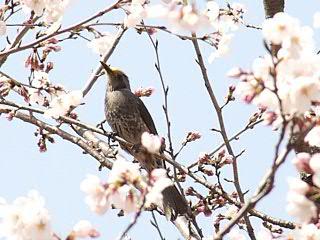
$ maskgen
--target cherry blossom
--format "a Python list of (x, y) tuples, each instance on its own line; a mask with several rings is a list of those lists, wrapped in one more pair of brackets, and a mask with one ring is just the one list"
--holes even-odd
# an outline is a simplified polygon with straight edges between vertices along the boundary
[(220, 9), (218, 3), (215, 1), (207, 1), (206, 9), (205, 10), (205, 15), (210, 19), (208, 20), (212, 23), (216, 21), (219, 15), (219, 13)]
[(69, 112), (71, 107), (77, 107), (81, 103), (83, 96), (82, 92), (80, 91), (70, 91), (72, 92), (60, 94), (59, 96), (53, 98), (51, 102), (50, 103), (50, 107), (49, 109), (45, 111), (44, 115), (49, 118), (50, 117), (57, 119), (58, 118), (65, 115)]
[(0, 227), (0, 237), (4, 237), (8, 239), (34, 240), (53, 239), (53, 234), (51, 228), (51, 219), (47, 209), (44, 208), (44, 198), (40, 196), (38, 192), (33, 190), (28, 193), (28, 196), (24, 197), (20, 197), (15, 200), (12, 204), (5, 204), (1, 206), (0, 211), (0, 216), (1, 220)]
[(144, 7), (146, 11), (146, 17), (149, 18), (165, 19), (167, 17), (170, 10), (167, 6), (165, 6), (162, 4), (156, 4), (152, 5), (148, 5)]
[(227, 209), (227, 211), (222, 214), (228, 219), (231, 219), (236, 215), (239, 210), (236, 206), (232, 205), (230, 205)]
[(34, 11), (36, 15), (40, 17), (43, 14), (44, 21), (48, 24), (50, 24), (61, 20), (66, 8), (69, 4), (70, 0), (19, 0), (22, 5), (25, 12), (29, 13), (30, 11)]
[(126, 214), (138, 211), (142, 200), (139, 196), (139, 194), (138, 190), (128, 184), (128, 185), (117, 186), (115, 185), (110, 185), (109, 189), (107, 190), (111, 191), (109, 198), (112, 203), (116, 208), (121, 209), (122, 209), (125, 214)]
[(101, 180), (97, 177), (89, 174), (86, 179), (82, 182), (80, 187), (82, 191), (86, 193), (85, 201), (89, 206), (91, 210), (99, 214), (102, 214), (112, 205), (117, 208), (122, 210), (126, 214), (138, 211), (142, 204), (146, 207), (148, 207), (154, 204), (161, 207), (163, 198), (162, 191), (173, 184), (171, 180), (168, 177), (165, 169), (156, 169), (151, 172), (149, 178), (147, 178), (140, 173), (138, 165), (127, 161), (119, 157), (114, 163), (106, 184), (103, 184)]
[(217, 58), (223, 57), (224, 56), (228, 54), (230, 49), (229, 46), (234, 35), (232, 34), (222, 34), (218, 41), (217, 48), (217, 50), (210, 54), (210, 55), (208, 58), (208, 62), (211, 63)]
[[(272, 123), (274, 127), (283, 121), (278, 118), (283, 112), (289, 120), (293, 116), (302, 116), (308, 111), (314, 108), (314, 103), (320, 101), (320, 80), (319, 82), (320, 71), (319, 67), (320, 61), (320, 57), (315, 53), (314, 48), (313, 30), (309, 27), (300, 25), (299, 21), (285, 13), (278, 13), (272, 18), (265, 21), (263, 25), (263, 35), (267, 41), (280, 47), (277, 56), (273, 57), (266, 55), (253, 61), (252, 71), (245, 71), (239, 68), (232, 75), (241, 80), (236, 89), (236, 93), (242, 96), (242, 99), (248, 103), (252, 103), (267, 110), (264, 115), (267, 119), (267, 122)], [(312, 135), (312, 130), (308, 135)], [(270, 116), (273, 116), (270, 122)]]
[(42, 88), (47, 86), (50, 82), (49, 78), (48, 73), (47, 73), (43, 71), (38, 70), (34, 71), (34, 78), (32, 82), (32, 86), (33, 86), (37, 88)]
[(263, 28), (262, 32), (265, 39), (270, 42), (274, 44), (280, 45), (286, 38), (290, 38), (293, 34), (294, 33), (299, 30), (299, 23), (297, 19), (293, 18), (287, 14), (282, 12), (279, 12), (272, 18), (267, 19), (263, 24)]
[(188, 132), (186, 139), (186, 142), (189, 142), (196, 141), (196, 140), (201, 138), (201, 134), (198, 132)]
[(165, 169), (154, 169), (151, 173), (151, 178), (152, 186), (147, 195), (146, 196), (146, 206), (150, 206), (152, 204), (156, 204), (157, 206), (161, 206), (163, 198), (162, 191), (173, 184), (173, 183), (168, 177)]
[(139, 170), (139, 165), (134, 163), (129, 162), (121, 158), (118, 158), (114, 163), (112, 170), (109, 175), (108, 180), (108, 184), (112, 185), (112, 184), (117, 186), (120, 185), (120, 186), (127, 183), (127, 182), (132, 183), (141, 181), (141, 174)]
[(320, 239), (320, 231), (316, 225), (312, 224), (305, 224), (301, 227), (299, 228), (294, 230), (291, 238), (289, 239), (298, 240), (315, 240)]
[(45, 7), (46, 7), (46, 0), (20, 0), (21, 5), (22, 4), (24, 11), (28, 13), (28, 12), (33, 11), (34, 11), (37, 16), (41, 16)]
[(245, 236), (241, 233), (240, 234), (239, 230), (233, 228), (227, 235), (227, 239), (230, 240), (246, 240)]
[(221, 166), (222, 165), (227, 164), (231, 164), (234, 160), (234, 157), (228, 153), (226, 149), (223, 149), (219, 151), (217, 155), (218, 160)]
[(310, 167), (310, 161), (311, 157), (309, 153), (301, 152), (302, 153), (298, 153), (296, 156), (292, 161), (293, 165), (294, 164), (298, 171), (308, 173), (312, 173), (312, 169)]
[(312, 146), (315, 146), (320, 147), (320, 126), (316, 126), (312, 128), (310, 132), (306, 135), (305, 140), (307, 142)]
[(89, 221), (85, 220), (80, 220), (73, 228), (73, 230), (72, 235), (75, 237), (82, 238), (91, 237), (91, 238), (95, 237), (99, 237), (100, 236), (99, 232), (95, 229)]
[(50, 23), (61, 22), (61, 20), (67, 7), (69, 6), (70, 2), (70, 0), (46, 0), (46, 4), (45, 9), (46, 7), (44, 14), (44, 20), (46, 23)]
[(184, 6), (177, 6), (169, 11), (166, 18), (172, 26), (174, 30), (174, 31), (181, 30), (187, 30), (192, 32), (196, 32), (197, 31), (201, 28), (202, 29), (209, 27), (210, 23), (209, 24), (209, 19), (206, 15), (201, 13), (194, 5), (186, 5)]
[(88, 43), (88, 47), (92, 49), (95, 53), (97, 53), (101, 56), (105, 54), (110, 48), (114, 40), (114, 36), (110, 33), (104, 33), (104, 36), (97, 38), (93, 39), (92, 41)]
[(145, 9), (142, 4), (138, 3), (132, 3), (130, 6), (129, 10), (130, 14), (128, 15), (127, 16), (124, 21), (125, 26), (130, 27), (134, 27), (141, 22), (142, 19), (147, 16), (146, 10)]
[(141, 142), (144, 147), (151, 153), (159, 153), (160, 149), (162, 145), (162, 138), (156, 135), (151, 134), (147, 132), (144, 132), (141, 137)]
[(91, 175), (87, 175), (86, 179), (84, 179), (81, 183), (80, 188), (83, 192), (87, 194), (85, 201), (86, 203), (92, 211), (98, 214), (102, 214), (106, 212), (109, 208), (111, 205), (108, 200), (108, 193), (104, 185), (97, 176)]
[(44, 97), (39, 89), (29, 88), (28, 91), (29, 97), (28, 102), (33, 105), (36, 104), (40, 105), (44, 105), (45, 101), (45, 97)]
[(299, 179), (292, 178), (288, 180), (289, 186), (289, 191), (287, 195), (287, 199), (288, 203), (286, 208), (289, 215), (293, 216), (297, 218), (303, 223), (308, 223), (312, 218), (316, 216), (317, 210), (317, 209), (313, 202), (308, 199), (305, 195), (309, 189), (309, 188), (308, 184)]

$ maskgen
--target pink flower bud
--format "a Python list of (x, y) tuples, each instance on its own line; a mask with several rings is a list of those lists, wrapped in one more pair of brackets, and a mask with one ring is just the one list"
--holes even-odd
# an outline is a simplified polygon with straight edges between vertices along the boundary
[(186, 142), (191, 142), (201, 138), (201, 137), (200, 133), (196, 132), (188, 132), (186, 139)]
[(51, 38), (49, 39), (48, 39), (46, 43), (48, 44), (52, 43), (50, 44), (56, 44), (60, 42), (55, 38)]
[(214, 174), (215, 173), (211, 170), (204, 169), (203, 172), (208, 176), (213, 176)]
[(13, 110), (9, 112), (6, 117), (8, 121), (12, 121), (15, 115), (15, 110), (14, 112)]
[(46, 66), (46, 68), (45, 72), (47, 73), (52, 70), (54, 66), (53, 62), (48, 62)]
[(210, 162), (210, 156), (206, 153), (201, 153), (199, 154), (199, 158), (198, 162), (201, 164), (205, 164)]
[(230, 85), (229, 88), (229, 92), (234, 92), (236, 88), (234, 85)]
[(204, 211), (205, 212), (203, 212), (206, 217), (210, 217), (212, 214), (212, 212), (207, 206)]
[(272, 125), (275, 120), (276, 122), (276, 120), (278, 116), (277, 114), (271, 111), (267, 112), (266, 111), (264, 119), (267, 125)]
[(150, 87), (146, 88), (140, 88), (136, 90), (135, 90), (134, 94), (139, 97), (148, 97), (152, 95), (154, 91), (154, 88)]

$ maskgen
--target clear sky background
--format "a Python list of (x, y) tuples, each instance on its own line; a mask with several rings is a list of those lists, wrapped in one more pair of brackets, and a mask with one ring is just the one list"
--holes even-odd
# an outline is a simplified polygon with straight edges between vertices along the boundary
[[(53, 220), (53, 229), (59, 236), (65, 237), (79, 219), (88, 219), (102, 232), (101, 240), (114, 240), (126, 227), (134, 215), (118, 218), (116, 210), (108, 211), (104, 216), (98, 216), (90, 211), (84, 201), (84, 195), (79, 188), (80, 183), (88, 173), (97, 174), (103, 179), (107, 179), (108, 170), (98, 171), (98, 164), (91, 156), (83, 154), (78, 147), (55, 136), (56, 144), (48, 144), (48, 152), (40, 153), (37, 146), (37, 139), (34, 135), (36, 128), (17, 119), (10, 122), (0, 116), (0, 159), (0, 195), (10, 201), (19, 196), (26, 195), (30, 189), (37, 189), (46, 199), (46, 206), (49, 210)], [(159, 40), (160, 59), (164, 78), (169, 87), (169, 111), (172, 124), (172, 131), (174, 146), (177, 151), (188, 130), (201, 132), (202, 138), (188, 146), (178, 159), (180, 163), (187, 165), (195, 161), (201, 151), (210, 152), (223, 142), (218, 133), (208, 130), (219, 127), (215, 112), (205, 88), (199, 69), (195, 61), (195, 54), (191, 42), (182, 40), (163, 32), (158, 32), (153, 36)], [(166, 127), (165, 116), (162, 110), (163, 98), (159, 77), (154, 66), (155, 60), (154, 51), (146, 34), (139, 35), (131, 28), (125, 35), (110, 59), (108, 63), (125, 71), (130, 78), (132, 89), (151, 86), (156, 89), (154, 95), (143, 100), (152, 115), (160, 135), (166, 136)], [(239, 158), (240, 178), (243, 190), (249, 190), (248, 196), (253, 193), (266, 170), (271, 165), (277, 134), (269, 127), (261, 125), (241, 136), (240, 140), (232, 143), (236, 154), (245, 148), (246, 152)], [(234, 66), (249, 68), (255, 58), (265, 54), (261, 31), (241, 27), (232, 41), (230, 54), (207, 65), (211, 83), (221, 105), (229, 85), (237, 82), (226, 77), (226, 72)], [(99, 61), (99, 57), (88, 48), (85, 39), (63, 41), (62, 52), (51, 54), (49, 59), (54, 62), (55, 68), (50, 74), (51, 82), (63, 84), (69, 90), (81, 89)], [(291, 165), (289, 157), (287, 163), (279, 170), (275, 188), (270, 195), (257, 205), (257, 209), (270, 214), (275, 217), (290, 219), (285, 212), (285, 203), (287, 187), (286, 177), (298, 175)], [(81, 120), (94, 125), (104, 119), (104, 99), (106, 79), (102, 76), (84, 100), (86, 104), (76, 109)], [(227, 131), (230, 136), (242, 129), (255, 109), (237, 100), (225, 108), (224, 115)], [(66, 13), (62, 26), (67, 26), (91, 15), (113, 2), (111, 1), (93, 0), (89, 1), (75, 1)], [(302, 24), (311, 25), (314, 12), (319, 8), (319, 1), (286, 1), (286, 12), (301, 19)], [(10, 57), (1, 70), (9, 74), (23, 82), (27, 82), (28, 71), (24, 67), (24, 62), (30, 51), (26, 50)], [(157, 231), (150, 224), (151, 214), (145, 212), (128, 235), (134, 239), (158, 239)], [(263, 1), (241, 0), (248, 10), (245, 19), (247, 23), (260, 25), (264, 19)], [(180, 235), (171, 224), (159, 216), (158, 220), (161, 224), (161, 229), (166, 239), (179, 239)], [(212, 234), (214, 217), (206, 218), (199, 214), (199, 221), (206, 235)], [(105, 21), (118, 22), (124, 17), (122, 13), (105, 16)], [(203, 55), (207, 58), (213, 50), (205, 44), (201, 44)], [(231, 178), (231, 165), (223, 170), (225, 176)], [(103, 31), (115, 33), (117, 30), (113, 27), (102, 27)], [(218, 1), (223, 7), (225, 1)], [(205, 3), (199, 1), (200, 6)]]

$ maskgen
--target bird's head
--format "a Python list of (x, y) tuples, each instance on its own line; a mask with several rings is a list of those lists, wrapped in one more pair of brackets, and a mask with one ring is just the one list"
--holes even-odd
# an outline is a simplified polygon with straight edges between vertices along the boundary
[(129, 80), (126, 74), (120, 70), (109, 66), (103, 62), (102, 61), (100, 62), (105, 71), (108, 76), (109, 79), (108, 84), (108, 91), (114, 91), (122, 89), (129, 89), (130, 91), (130, 85)]

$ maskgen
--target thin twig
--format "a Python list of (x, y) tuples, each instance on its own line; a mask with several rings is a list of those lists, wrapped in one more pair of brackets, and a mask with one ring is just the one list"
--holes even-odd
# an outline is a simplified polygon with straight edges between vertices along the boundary
[[(247, 124), (246, 126), (237, 133), (234, 135), (229, 139), (228, 140), (229, 143), (235, 140), (238, 140), (240, 136), (241, 135), (249, 130), (254, 128), (254, 127), (262, 122), (263, 122), (262, 118), (261, 120), (256, 121), (252, 123)], [(213, 157), (215, 153), (217, 153), (224, 145), (225, 147), (225, 142), (223, 142), (210, 153), (209, 154), (210, 157)], [(197, 161), (188, 166), (189, 170), (190, 169), (198, 165), (199, 162)]]
[(156, 228), (158, 233), (161, 240), (165, 240), (165, 238), (163, 236), (157, 221), (156, 217), (154, 213), (154, 211), (151, 212), (153, 220), (154, 221), (150, 220), (151, 225), (155, 227)]

